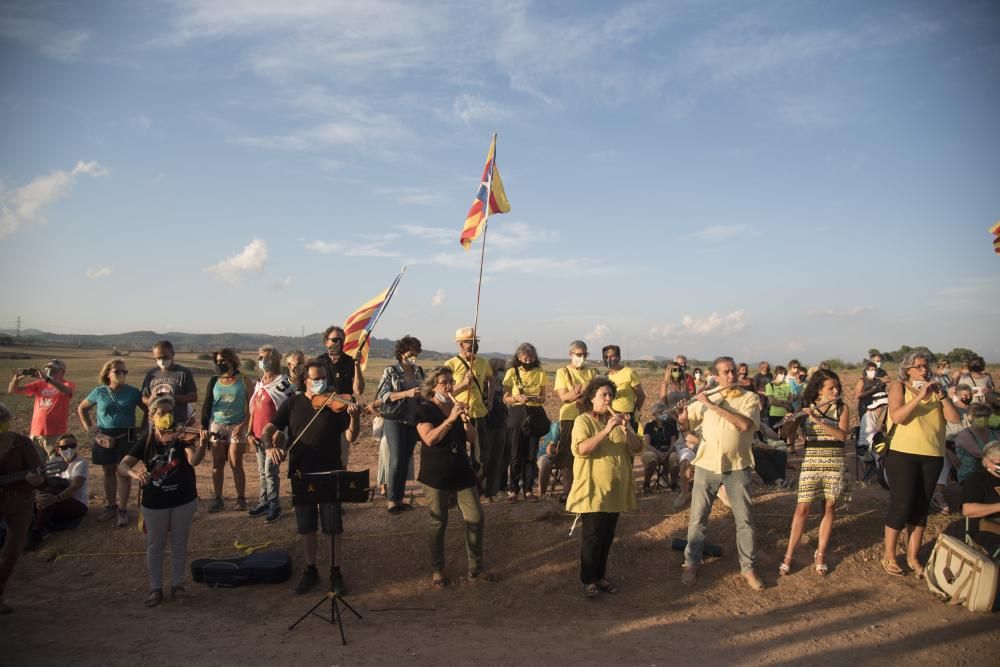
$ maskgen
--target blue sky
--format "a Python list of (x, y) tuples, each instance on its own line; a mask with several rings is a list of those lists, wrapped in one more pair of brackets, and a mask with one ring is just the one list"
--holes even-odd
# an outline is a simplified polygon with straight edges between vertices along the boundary
[(528, 339), (546, 356), (562, 356), (570, 339), (622, 344), (626, 356), (728, 353), (745, 360), (860, 358), (870, 346), (970, 347), (1000, 358), (1000, 265), (987, 231), (1000, 215), (1000, 8), (994, 2), (647, 2), (250, 2), (6, 2), (0, 9), (0, 278), (6, 286), (0, 327), (11, 327), (19, 314), (27, 327), (93, 334), (139, 329), (293, 334), (340, 322), (408, 264), (407, 274), (376, 336), (417, 335), (427, 348), (450, 349), (453, 329), (472, 323), (479, 245), (464, 253), (457, 241), (494, 131), (499, 132), (498, 161), (513, 211), (490, 221), (480, 329), (486, 350), (505, 351)]

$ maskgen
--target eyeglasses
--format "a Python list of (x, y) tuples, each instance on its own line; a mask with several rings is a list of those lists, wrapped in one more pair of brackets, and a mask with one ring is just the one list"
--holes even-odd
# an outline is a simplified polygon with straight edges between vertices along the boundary
[(116, 375), (127, 375), (129, 371), (125, 369), (114, 369), (110, 371), (110, 373)]
[(341, 343), (345, 340), (344, 339), (339, 337), (331, 337), (327, 339), (330, 342), (337, 342)]
[(439, 386), (440, 385), (448, 386), (452, 386), (455, 384), (454, 379), (442, 379), (438, 381)]
[(929, 367), (925, 364), (920, 364), (918, 365), (914, 365), (909, 368), (916, 369), (926, 369)]

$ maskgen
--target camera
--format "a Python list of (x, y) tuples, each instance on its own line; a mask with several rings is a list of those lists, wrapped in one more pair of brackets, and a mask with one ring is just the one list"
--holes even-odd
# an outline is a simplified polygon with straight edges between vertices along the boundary
[(22, 376), (26, 376), (41, 377), (41, 374), (39, 370), (35, 368), (16, 368), (16, 374)]

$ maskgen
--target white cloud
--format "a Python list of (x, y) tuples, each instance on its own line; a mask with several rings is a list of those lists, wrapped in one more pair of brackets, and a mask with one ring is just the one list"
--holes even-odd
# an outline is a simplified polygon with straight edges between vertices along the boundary
[(831, 307), (807, 311), (805, 315), (810, 317), (854, 318), (874, 311), (873, 307), (865, 306), (856, 306), (847, 308), (833, 308)]
[(705, 241), (720, 241), (740, 237), (748, 237), (759, 236), (759, 232), (756, 231), (743, 224), (738, 224), (734, 225), (710, 225), (692, 234), (693, 238)]
[(434, 293), (431, 300), (431, 307), (436, 308), (440, 306), (444, 303), (445, 299), (445, 291), (442, 289), (437, 289)]
[(254, 239), (239, 253), (205, 269), (205, 271), (215, 274), (219, 279), (229, 282), (237, 282), (246, 272), (259, 272), (264, 268), (267, 258), (267, 250), (266, 243), (259, 239)]
[(112, 268), (108, 266), (97, 267), (91, 268), (86, 271), (86, 275), (88, 279), (97, 279), (107, 277), (112, 274)]
[(502, 248), (510, 248), (553, 241), (559, 238), (558, 232), (537, 226), (530, 226), (524, 223), (516, 222), (507, 222), (503, 220), (496, 220), (489, 229), (488, 242), (491, 246)]
[(453, 229), (407, 224), (400, 224), (395, 227), (413, 237), (430, 240), (440, 243), (444, 243), (451, 242), (458, 243), (459, 232), (455, 230), (460, 228)]
[(506, 112), (498, 105), (480, 96), (464, 93), (455, 97), (450, 113), (451, 117), (464, 123), (499, 121), (506, 117)]
[(443, 203), (446, 199), (442, 193), (421, 188), (413, 187), (405, 188), (383, 188), (375, 190), (375, 194), (393, 197), (399, 204), (406, 205), (434, 205)]
[(71, 62), (79, 60), (83, 50), (91, 36), (90, 32), (79, 30), (68, 30), (59, 28), (47, 21), (20, 15), (14, 15), (15, 10), (11, 4), (4, 7), (0, 20), (0, 37), (19, 42), (33, 48), (46, 57), (61, 62)]
[(43, 214), (44, 209), (60, 198), (66, 195), (80, 174), (95, 177), (105, 176), (108, 172), (97, 162), (78, 161), (71, 171), (57, 170), (46, 176), (40, 177), (19, 188), (9, 191), (0, 187), (0, 239), (6, 238), (23, 225), (44, 224), (46, 220)]
[(383, 246), (395, 236), (390, 236), (375, 240), (366, 240), (347, 243), (317, 240), (304, 244), (307, 250), (323, 254), (337, 254), (345, 256), (366, 257), (398, 257), (402, 254), (393, 250), (387, 250)]
[(287, 275), (282, 279), (271, 283), (270, 288), (277, 290), (283, 290), (288, 288), (293, 284), (294, 280), (293, 275)]
[(649, 338), (675, 341), (683, 337), (697, 337), (713, 335), (724, 336), (742, 332), (746, 327), (744, 310), (737, 310), (726, 314), (720, 315), (714, 312), (706, 316), (698, 317), (684, 315), (679, 323), (667, 323), (651, 327), (647, 334)]
[(607, 325), (603, 323), (597, 323), (591, 331), (584, 336), (584, 340), (592, 346), (596, 346), (606, 341), (611, 333), (611, 328)]
[(131, 118), (130, 119), (130, 123), (137, 131), (146, 132), (152, 127), (152, 120), (147, 114), (140, 114)]

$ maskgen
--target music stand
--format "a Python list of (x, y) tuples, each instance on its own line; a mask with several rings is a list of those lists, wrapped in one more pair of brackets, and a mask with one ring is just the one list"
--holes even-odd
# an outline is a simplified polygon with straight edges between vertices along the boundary
[[(369, 470), (356, 472), (336, 470), (313, 473), (296, 472), (291, 478), (293, 501), (300, 500), (299, 504), (338, 502), (364, 503), (373, 500), (374, 490), (369, 487)], [(289, 627), (291, 631), (311, 614), (332, 624), (337, 623), (343, 645), (347, 644), (342, 618), (343, 614), (342, 605), (359, 619), (363, 619), (362, 615), (342, 596), (330, 591)], [(331, 614), (329, 618), (315, 611), (329, 599), (331, 606)]]

